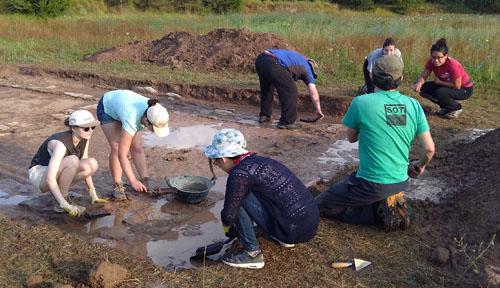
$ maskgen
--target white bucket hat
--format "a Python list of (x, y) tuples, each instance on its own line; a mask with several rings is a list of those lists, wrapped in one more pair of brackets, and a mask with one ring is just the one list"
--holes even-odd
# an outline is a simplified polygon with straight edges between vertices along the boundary
[(169, 115), (167, 109), (158, 103), (155, 104), (147, 109), (147, 116), (148, 120), (153, 126), (153, 132), (159, 137), (166, 137), (169, 133), (169, 128), (168, 124), (169, 120)]
[(86, 110), (76, 110), (70, 114), (68, 122), (69, 126), (86, 127), (91, 127), (96, 126), (100, 124), (100, 122), (93, 117), (92, 113)]
[(207, 158), (212, 158), (233, 157), (247, 153), (249, 151), (245, 149), (246, 145), (246, 141), (243, 135), (239, 130), (233, 129), (223, 129), (218, 131), (217, 131), (213, 138), (211, 145), (206, 146), (204, 152)]

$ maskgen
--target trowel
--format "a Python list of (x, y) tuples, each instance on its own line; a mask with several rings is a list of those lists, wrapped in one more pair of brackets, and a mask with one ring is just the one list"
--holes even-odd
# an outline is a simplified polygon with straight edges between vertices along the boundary
[(356, 271), (358, 271), (366, 267), (372, 263), (369, 261), (364, 260), (356, 258), (354, 258), (354, 263), (351, 262), (333, 262), (331, 266), (338, 269), (341, 268), (345, 268), (350, 267), (354, 264), (354, 267)]

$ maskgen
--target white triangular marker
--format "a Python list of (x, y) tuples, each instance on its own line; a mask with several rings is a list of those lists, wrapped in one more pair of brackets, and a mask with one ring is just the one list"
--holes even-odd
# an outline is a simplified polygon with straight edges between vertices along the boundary
[(372, 263), (369, 261), (364, 260), (360, 259), (354, 258), (354, 262), (355, 270), (358, 271), (366, 267)]

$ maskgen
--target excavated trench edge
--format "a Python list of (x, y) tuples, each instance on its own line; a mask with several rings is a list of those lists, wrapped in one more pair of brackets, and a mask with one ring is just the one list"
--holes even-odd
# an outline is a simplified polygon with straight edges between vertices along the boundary
[[(190, 98), (211, 101), (221, 101), (230, 103), (243, 105), (250, 104), (255, 106), (259, 106), (259, 90), (247, 88), (236, 88), (224, 86), (177, 84), (147, 80), (136, 80), (123, 78), (112, 76), (103, 76), (92, 73), (69, 70), (64, 70), (42, 69), (35, 67), (20, 67), (19, 72), (24, 75), (28, 75), (37, 76), (45, 74), (86, 83), (102, 88), (111, 90), (119, 88), (122, 89), (132, 89), (139, 86), (150, 86), (158, 90), (160, 96), (165, 96), (165, 93), (172, 92)], [(340, 91), (343, 96), (334, 96), (322, 95), (321, 102), (323, 113), (332, 116), (340, 116), (344, 115), (351, 102), (352, 98), (349, 93), (353, 91)], [(309, 95), (301, 93), (298, 98), (298, 107), (299, 111), (313, 111), (313, 107)], [(278, 100), (275, 96), (275, 104), (278, 105)]]

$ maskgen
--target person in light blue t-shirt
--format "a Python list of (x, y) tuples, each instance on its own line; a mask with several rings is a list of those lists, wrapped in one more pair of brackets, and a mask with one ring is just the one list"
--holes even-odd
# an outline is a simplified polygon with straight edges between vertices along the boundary
[[(111, 152), (109, 156), (109, 162), (111, 173), (115, 183), (113, 187), (113, 195), (116, 200), (126, 200), (125, 190), (122, 181), (122, 174), (124, 172), (129, 182), (136, 191), (141, 192), (147, 192), (149, 180), (142, 140), (141, 130), (148, 129), (160, 137), (166, 137), (169, 133), (168, 123), (169, 119), (169, 115), (166, 109), (156, 99), (149, 99), (132, 91), (126, 90), (114, 90), (104, 94), (99, 101), (97, 109), (97, 115), (98, 119), (101, 123), (101, 127), (106, 137), (111, 148)], [(130, 153), (141, 180), (138, 180), (135, 176), (127, 156), (130, 151)]]
[[(423, 173), (426, 167), (433, 157), (435, 149), (426, 118), (420, 104), (414, 99), (401, 94), (396, 88), (400, 85), (402, 78), (403, 64), (399, 57), (392, 55), (386, 55), (376, 59), (372, 72), (372, 81), (380, 90), (375, 93), (366, 94), (354, 98), (342, 122), (346, 128), (348, 140), (353, 143), (359, 140), (359, 156), (360, 162), (358, 170), (342, 181), (316, 197), (316, 201), (323, 216), (334, 218), (347, 222), (361, 224), (373, 224), (380, 223), (386, 232), (399, 228), (406, 229), (410, 226), (410, 219), (405, 201), (403, 192), (408, 186), (408, 176), (416, 177)], [(409, 164), (409, 154), (412, 142), (415, 137), (419, 139), (421, 150), (420, 160)]]

